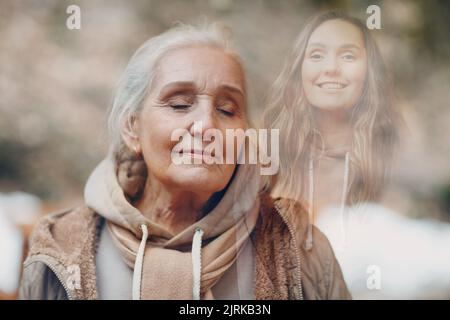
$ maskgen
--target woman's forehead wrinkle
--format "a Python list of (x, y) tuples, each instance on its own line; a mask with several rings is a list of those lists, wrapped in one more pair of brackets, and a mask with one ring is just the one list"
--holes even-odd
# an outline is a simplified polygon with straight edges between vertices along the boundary
[(199, 93), (210, 93), (208, 92), (210, 89), (211, 85), (207, 85), (210, 84), (210, 77), (207, 75), (206, 77), (202, 79), (200, 78), (198, 81), (199, 86), (198, 87)]
[(204, 76), (205, 77), (200, 77), (197, 81), (198, 88), (198, 92), (201, 94), (210, 95), (214, 94), (218, 92), (222, 83), (220, 75), (213, 73), (209, 73)]
[[(188, 58), (182, 56), (175, 56), (171, 53), (160, 61), (151, 90), (153, 94), (159, 97), (163, 95), (164, 87), (173, 82), (188, 82), (192, 84), (191, 90), (198, 95), (209, 96), (214, 96), (222, 94), (226, 91), (227, 92), (234, 95), (240, 95), (245, 101), (246, 97), (245, 79), (241, 65), (237, 61), (226, 56), (214, 56), (214, 60), (207, 56), (204, 60), (197, 56)], [(223, 63), (216, 63), (219, 58)]]

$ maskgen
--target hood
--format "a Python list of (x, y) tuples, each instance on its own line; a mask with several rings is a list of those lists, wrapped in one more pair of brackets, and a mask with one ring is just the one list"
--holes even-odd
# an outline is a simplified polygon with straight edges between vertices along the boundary
[(255, 165), (242, 164), (238, 166), (234, 175), (219, 203), (204, 217), (178, 234), (174, 235), (167, 231), (162, 226), (147, 219), (137, 208), (133, 207), (127, 199), (127, 195), (121, 187), (118, 180), (122, 170), (128, 170), (123, 166), (119, 165), (110, 153), (93, 171), (86, 184), (84, 194), (86, 205), (107, 220), (125, 228), (135, 234), (138, 239), (142, 237), (141, 225), (144, 224), (148, 226), (151, 235), (162, 239), (165, 247), (184, 245), (191, 243), (194, 232), (198, 227), (204, 231), (204, 239), (212, 238), (218, 236), (242, 218), (245, 213), (249, 212), (259, 195), (260, 182), (259, 167)]

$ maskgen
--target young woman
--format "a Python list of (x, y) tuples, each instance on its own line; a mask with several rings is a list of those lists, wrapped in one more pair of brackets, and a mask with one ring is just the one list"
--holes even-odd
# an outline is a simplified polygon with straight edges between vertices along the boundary
[[(332, 11), (317, 15), (308, 23), (300, 34), (280, 74), (273, 85), (264, 119), (265, 127), (280, 129), (280, 170), (278, 176), (271, 182), (273, 197), (283, 196), (306, 204), (309, 209), (311, 225), (324, 208), (338, 205), (340, 209), (340, 245), (346, 245), (345, 209), (347, 205), (375, 200), (379, 195), (386, 177), (397, 136), (397, 124), (400, 118), (391, 101), (390, 87), (384, 63), (376, 44), (366, 27), (361, 21), (342, 12)], [(310, 228), (307, 244), (309, 249), (312, 245), (312, 228)]]

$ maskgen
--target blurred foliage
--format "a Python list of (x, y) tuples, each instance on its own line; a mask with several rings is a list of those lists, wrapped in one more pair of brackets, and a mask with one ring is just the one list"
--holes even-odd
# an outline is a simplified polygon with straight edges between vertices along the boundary
[[(104, 155), (107, 149), (107, 141), (104, 127), (106, 110), (113, 96), (115, 84), (132, 53), (146, 39), (165, 30), (178, 21), (190, 23), (206, 18), (210, 21), (220, 21), (230, 26), (247, 70), (250, 93), (250, 115), (257, 119), (261, 114), (267, 89), (274, 80), (293, 41), (308, 18), (321, 10), (340, 8), (364, 20), (367, 16), (366, 7), (377, 3), (382, 9), (382, 30), (373, 31), (393, 76), (398, 101), (405, 113), (409, 132), (406, 139), (407, 150), (396, 173), (397, 182), (413, 200), (449, 181), (450, 135), (450, 110), (447, 105), (450, 100), (450, 1), (407, 1), (293, 0), (275, 1), (199, 0), (185, 1), (147, 0), (127, 1), (123, 0), (15, 1), (0, 1), (0, 89), (2, 96), (0, 103), (0, 191), (19, 189), (35, 194), (46, 200), (56, 200), (68, 196), (81, 197), (84, 182), (95, 165)], [(82, 11), (82, 29), (74, 31), (65, 28), (66, 9), (69, 4), (78, 4)], [(443, 209), (448, 211), (448, 189), (442, 197)]]
[(450, 219), (450, 183), (441, 188), (441, 189), (439, 193), (439, 203), (443, 212), (445, 212), (449, 217)]

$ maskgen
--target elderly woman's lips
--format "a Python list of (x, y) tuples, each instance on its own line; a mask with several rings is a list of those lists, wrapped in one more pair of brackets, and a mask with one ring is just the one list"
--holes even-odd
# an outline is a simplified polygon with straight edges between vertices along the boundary
[(185, 156), (189, 156), (194, 158), (211, 157), (215, 157), (210, 152), (203, 150), (181, 150), (180, 153)]
[(193, 149), (191, 150), (182, 150), (179, 152), (186, 154), (191, 154), (210, 155), (210, 153), (206, 151), (202, 150)]

